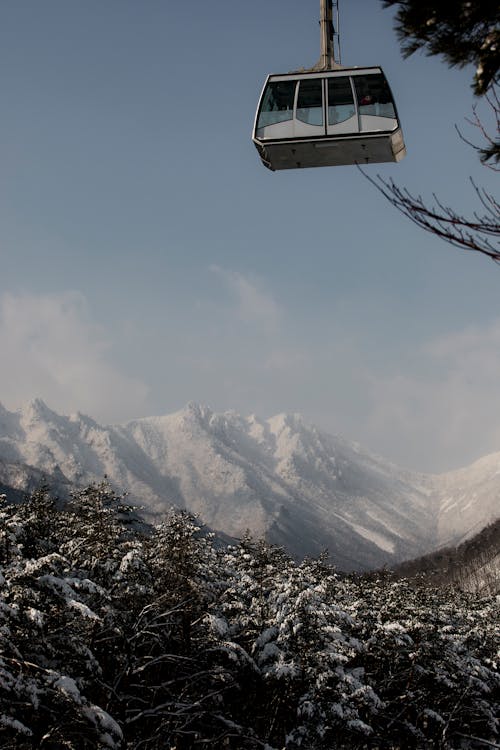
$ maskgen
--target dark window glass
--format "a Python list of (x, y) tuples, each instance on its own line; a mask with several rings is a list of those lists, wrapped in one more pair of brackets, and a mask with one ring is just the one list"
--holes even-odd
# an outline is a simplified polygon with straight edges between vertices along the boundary
[(359, 110), (361, 115), (375, 115), (392, 118), (396, 117), (395, 111), (390, 91), (388, 85), (384, 76), (380, 74), (374, 74), (370, 75), (362, 75), (353, 77), (356, 90)]
[(269, 83), (266, 88), (263, 97), (257, 125), (258, 128), (292, 119), (296, 81), (274, 81)]
[(334, 125), (340, 123), (354, 116), (355, 112), (354, 100), (350, 80), (348, 77), (335, 77), (328, 79), (328, 125)]
[(299, 81), (299, 89), (297, 101), (297, 119), (308, 124), (320, 126), (323, 125), (322, 83), (322, 79), (304, 79)]

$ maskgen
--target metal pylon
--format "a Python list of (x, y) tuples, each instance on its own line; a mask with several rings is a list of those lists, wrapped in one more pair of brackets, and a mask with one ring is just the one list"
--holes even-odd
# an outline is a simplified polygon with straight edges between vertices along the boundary
[(314, 70), (325, 70), (339, 68), (341, 67), (340, 45), (339, 24), (339, 0), (320, 0), (320, 58)]

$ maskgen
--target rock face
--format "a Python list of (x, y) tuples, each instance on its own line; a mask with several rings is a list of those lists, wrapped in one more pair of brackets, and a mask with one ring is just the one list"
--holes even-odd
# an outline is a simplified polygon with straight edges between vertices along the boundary
[(500, 453), (484, 458), (468, 468), (438, 476), (408, 472), (342, 438), (331, 436), (305, 423), (299, 415), (279, 415), (267, 420), (230, 413), (219, 414), (193, 403), (173, 415), (140, 419), (121, 426), (103, 426), (83, 415), (60, 416), (35, 399), (18, 412), (9, 412), (0, 406), (0, 459), (9, 464), (25, 464), (70, 483), (81, 485), (101, 480), (106, 476), (117, 489), (127, 491), (131, 501), (144, 506), (155, 515), (175, 504), (198, 514), (204, 523), (233, 537), (240, 537), (248, 531), (285, 547), (295, 556), (315, 555), (327, 548), (333, 561), (343, 570), (363, 570), (411, 558), (469, 537), (500, 515), (498, 498), (500, 494)]

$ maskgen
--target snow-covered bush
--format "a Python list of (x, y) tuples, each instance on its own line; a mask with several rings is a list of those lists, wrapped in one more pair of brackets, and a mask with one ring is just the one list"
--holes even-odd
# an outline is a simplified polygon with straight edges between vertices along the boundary
[(323, 558), (295, 563), (281, 549), (247, 538), (238, 545), (222, 547), (187, 512), (173, 511), (156, 527), (149, 527), (105, 484), (79, 492), (63, 507), (44, 488), (20, 505), (0, 504), (0, 748), (25, 750), (46, 749), (185, 750), (208, 747), (214, 750), (335, 750), (418, 748), (478, 748), (499, 745), (499, 601), (406, 580), (392, 581), (388, 576), (346, 577), (337, 574)]

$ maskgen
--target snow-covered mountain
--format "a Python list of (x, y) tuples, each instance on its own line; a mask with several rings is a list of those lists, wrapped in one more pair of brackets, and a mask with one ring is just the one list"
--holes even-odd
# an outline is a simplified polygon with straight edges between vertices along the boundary
[(410, 578), (424, 576), (429, 583), (436, 586), (450, 586), (485, 596), (500, 594), (500, 517), (498, 520), (486, 526), (477, 534), (458, 545), (442, 548), (435, 552), (413, 560), (404, 562), (396, 566), (394, 572), (397, 577)]
[(103, 426), (83, 415), (60, 416), (36, 399), (15, 413), (0, 407), (0, 461), (28, 465), (48, 474), (79, 485), (108, 478), (119, 490), (129, 491), (129, 499), (157, 513), (173, 505), (188, 508), (213, 528), (238, 538), (247, 531), (288, 548), (294, 556), (314, 555), (326, 548), (341, 569), (364, 569), (400, 561), (464, 539), (500, 515), (500, 453), (486, 458), (468, 468), (436, 477), (405, 471), (341, 438), (334, 437), (304, 423), (299, 415), (280, 415), (267, 420), (230, 413), (219, 414), (193, 403), (175, 414), (141, 419), (119, 426)]

